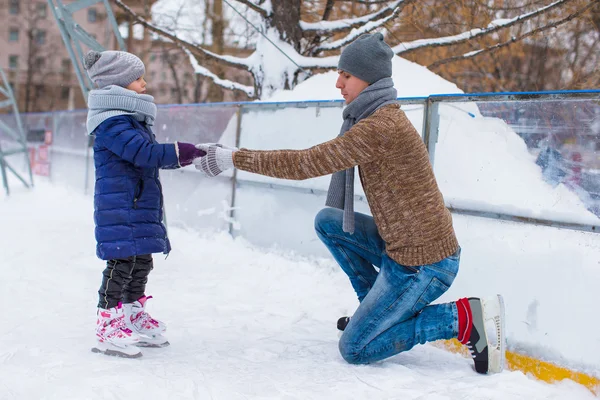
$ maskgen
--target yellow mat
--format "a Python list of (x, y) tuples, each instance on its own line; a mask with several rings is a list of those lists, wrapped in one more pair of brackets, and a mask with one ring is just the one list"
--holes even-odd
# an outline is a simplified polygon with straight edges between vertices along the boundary
[[(521, 371), (526, 374), (533, 376), (543, 381), (551, 383), (565, 379), (569, 379), (586, 387), (596, 395), (600, 395), (600, 380), (596, 377), (583, 373), (570, 370), (545, 361), (542, 361), (530, 356), (520, 354), (515, 352), (507, 351), (506, 356), (507, 366), (509, 370), (516, 371)], [(438, 341), (431, 344), (437, 347), (444, 348), (453, 352), (462, 354), (469, 358), (471, 357), (467, 348), (455, 339)]]

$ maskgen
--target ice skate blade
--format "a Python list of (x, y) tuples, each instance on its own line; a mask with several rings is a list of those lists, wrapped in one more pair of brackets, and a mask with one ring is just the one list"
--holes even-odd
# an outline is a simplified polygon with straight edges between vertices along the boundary
[[(113, 356), (123, 358), (130, 358), (130, 359), (142, 357), (143, 354), (137, 348), (129, 349), (121, 349), (115, 346), (96, 346), (91, 349), (92, 352), (102, 354), (109, 356)], [(137, 349), (137, 352), (134, 351)]]
[(142, 341), (139, 342), (135, 344), (137, 347), (152, 348), (160, 348), (167, 347), (171, 344), (168, 341), (160, 343), (155, 343), (147, 342), (142, 340)]
[(160, 334), (152, 336), (148, 335), (140, 335), (140, 340), (134, 345), (140, 347), (157, 348), (166, 347), (170, 345), (166, 337)]
[(496, 335), (495, 339), (495, 343), (490, 341), (488, 337), (488, 359), (489, 357), (488, 373), (499, 373), (503, 371), (505, 362), (506, 341), (505, 336), (505, 310), (503, 298), (500, 294), (487, 299), (482, 299), (483, 304), (484, 318), (487, 321), (493, 321)]

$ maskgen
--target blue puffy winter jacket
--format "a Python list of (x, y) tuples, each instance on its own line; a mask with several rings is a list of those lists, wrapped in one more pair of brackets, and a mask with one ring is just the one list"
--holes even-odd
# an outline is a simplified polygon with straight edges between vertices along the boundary
[(149, 127), (130, 116), (123, 115), (109, 118), (103, 122), (95, 129), (94, 156), (96, 176), (94, 199), (95, 212), (94, 217), (96, 226), (97, 256), (103, 260), (120, 259), (136, 255), (148, 254), (161, 252), (168, 253), (171, 248), (163, 222), (163, 202), (162, 189), (159, 177), (159, 168), (170, 169), (179, 167), (175, 144), (160, 144), (155, 141), (154, 136)]

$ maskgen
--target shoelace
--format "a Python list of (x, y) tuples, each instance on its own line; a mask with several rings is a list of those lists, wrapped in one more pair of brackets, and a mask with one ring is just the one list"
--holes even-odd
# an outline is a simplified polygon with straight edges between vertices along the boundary
[(107, 336), (109, 336), (120, 330), (122, 330), (126, 333), (130, 335), (131, 331), (126, 325), (125, 320), (123, 314), (115, 319), (109, 322), (105, 327), (106, 331), (105, 331)]
[(496, 334), (497, 338), (496, 347), (498, 349), (500, 349), (501, 345), (501, 330), (500, 317), (496, 316), (495, 318), (494, 316), (494, 322), (496, 330)]
[[(495, 348), (500, 349), (501, 345), (501, 335), (500, 322), (500, 318), (498, 317), (494, 317), (494, 322), (496, 329), (496, 344)], [(468, 343), (466, 345), (469, 350), (471, 354), (472, 358), (475, 358), (475, 353), (473, 348), (470, 342), (466, 342)]]
[(135, 315), (132, 322), (137, 324), (141, 324), (141, 326), (145, 326), (148, 322), (152, 325), (158, 325), (158, 322), (153, 319), (145, 310), (142, 310)]
[(473, 359), (474, 358), (476, 357), (475, 352), (471, 344), (471, 342), (467, 342), (467, 344), (466, 345), (469, 350)]

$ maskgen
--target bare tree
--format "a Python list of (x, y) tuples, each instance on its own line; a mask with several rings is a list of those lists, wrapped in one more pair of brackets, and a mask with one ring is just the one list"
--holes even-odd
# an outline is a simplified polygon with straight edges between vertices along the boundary
[[(26, 43), (24, 55), (24, 68), (20, 65), (17, 70), (25, 75), (22, 90), (16, 91), (24, 96), (21, 100), (22, 111), (26, 112), (35, 111), (42, 102), (49, 106), (44, 108), (52, 109), (54, 101), (54, 96), (47, 96), (45, 92), (47, 88), (58, 84), (59, 78), (57, 72), (58, 47), (61, 43), (59, 37), (53, 36), (47, 26), (49, 24), (47, 4), (33, 0), (21, 0), (18, 4), (19, 23), (14, 27), (20, 40), (25, 39)], [(17, 77), (15, 83), (21, 80)]]
[[(223, 54), (187, 38), (179, 30), (159, 25), (138, 15), (125, 4), (126, 0), (113, 0), (117, 5), (137, 21), (167, 40), (174, 42), (188, 54), (195, 70), (223, 88), (244, 93), (251, 98), (259, 98), (275, 89), (290, 88), (317, 71), (336, 68), (338, 51), (364, 33), (382, 30), (399, 31), (406, 19), (406, 14), (428, 3), (452, 9), (454, 2), (427, 0), (417, 2), (413, 0), (340, 0), (323, 2), (294, 0), (270, 1), (267, 8), (265, 0), (230, 0), (238, 11), (242, 9), (250, 10), (260, 18), (256, 28), (259, 33), (255, 52), (246, 58)], [(396, 54), (408, 57), (418, 52), (435, 50), (437, 58), (428, 64), (429, 69), (452, 63), (475, 59), (508, 47), (532, 37), (537, 37), (578, 18), (597, 7), (600, 0), (528, 0), (502, 1), (503, 7), (495, 6), (496, 2), (479, 0), (477, 8), (481, 16), (473, 11), (460, 21), (449, 25), (448, 13), (427, 16), (426, 23), (440, 28), (425, 32), (434, 36), (423, 38), (388, 37)], [(213, 64), (251, 72), (254, 84), (250, 86), (224, 79), (206, 66)], [(318, 8), (323, 14), (315, 15)]]
[[(217, 54), (223, 54), (225, 49), (224, 35), (225, 25), (225, 20), (223, 10), (223, 0), (207, 0), (207, 4), (211, 4), (212, 8), (210, 14), (209, 14), (212, 25), (212, 42), (211, 51)], [(210, 85), (208, 97), (214, 101), (218, 102), (223, 100), (223, 91), (218, 86)], [(217, 63), (213, 63), (213, 70), (215, 74), (221, 78), (223, 78), (224, 71), (220, 64)]]
[(162, 43), (160, 56), (163, 62), (167, 64), (172, 76), (174, 84), (174, 87), (172, 91), (172, 96), (174, 93), (174, 102), (179, 104), (184, 103), (183, 89), (181, 80), (178, 74), (178, 67), (180, 60), (181, 53), (178, 48), (175, 48), (167, 43)]

